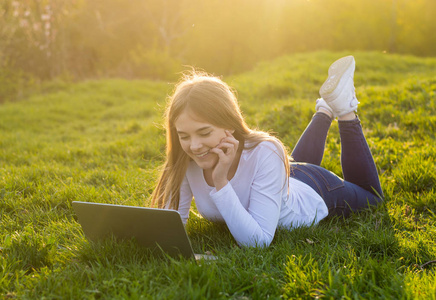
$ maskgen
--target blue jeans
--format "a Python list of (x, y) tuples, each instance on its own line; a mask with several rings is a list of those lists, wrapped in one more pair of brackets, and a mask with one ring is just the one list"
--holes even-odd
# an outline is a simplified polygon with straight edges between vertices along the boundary
[(351, 213), (383, 201), (383, 195), (376, 167), (368, 145), (364, 136), (359, 118), (351, 121), (338, 121), (341, 141), (341, 163), (344, 179), (320, 166), (323, 156), (328, 131), (332, 121), (330, 117), (323, 113), (316, 113), (300, 138), (292, 153), (294, 161), (290, 163), (291, 171), (290, 176), (311, 186), (324, 200), (329, 210), (329, 215), (342, 215), (347, 216)]

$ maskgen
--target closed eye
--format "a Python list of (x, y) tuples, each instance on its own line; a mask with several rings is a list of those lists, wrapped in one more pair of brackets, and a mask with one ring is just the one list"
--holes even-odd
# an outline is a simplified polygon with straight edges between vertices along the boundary
[(211, 131), (210, 131), (206, 133), (204, 133), (198, 134), (202, 137), (206, 137), (210, 135), (211, 133)]

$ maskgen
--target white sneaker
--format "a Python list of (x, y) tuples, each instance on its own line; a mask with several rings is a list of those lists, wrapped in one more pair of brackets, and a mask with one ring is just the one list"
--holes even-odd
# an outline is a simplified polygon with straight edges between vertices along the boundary
[(354, 81), (355, 60), (353, 56), (346, 56), (334, 62), (330, 67), (328, 71), (328, 78), (321, 87), (319, 91), (321, 96), (332, 110), (335, 117), (339, 117), (351, 112), (357, 110), (358, 101), (355, 94)]

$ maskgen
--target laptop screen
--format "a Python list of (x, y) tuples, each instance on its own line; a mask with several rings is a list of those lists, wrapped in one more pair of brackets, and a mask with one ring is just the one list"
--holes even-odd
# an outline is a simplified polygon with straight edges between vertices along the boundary
[(187, 258), (193, 258), (194, 254), (188, 237), (179, 213), (174, 210), (170, 210), (130, 206), (74, 201), (72, 204), (86, 237), (92, 241), (97, 241), (112, 235), (120, 239), (135, 239), (139, 245), (150, 248), (155, 249), (159, 248), (171, 256), (176, 257), (180, 255)]

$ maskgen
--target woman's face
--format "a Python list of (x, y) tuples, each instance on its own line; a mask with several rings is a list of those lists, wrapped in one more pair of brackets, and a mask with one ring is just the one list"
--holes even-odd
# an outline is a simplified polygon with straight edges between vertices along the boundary
[(205, 170), (212, 169), (214, 168), (218, 161), (218, 156), (215, 154), (208, 151), (217, 146), (226, 135), (224, 128), (217, 127), (203, 120), (190, 111), (185, 110), (177, 119), (175, 123), (175, 127), (177, 131), (180, 143), (182, 148), (197, 164), (201, 168)]

